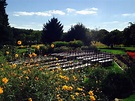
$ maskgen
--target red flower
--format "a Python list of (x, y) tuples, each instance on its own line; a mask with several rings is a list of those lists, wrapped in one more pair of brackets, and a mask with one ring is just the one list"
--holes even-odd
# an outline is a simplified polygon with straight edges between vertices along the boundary
[(127, 53), (131, 58), (135, 59), (135, 52), (127, 52)]

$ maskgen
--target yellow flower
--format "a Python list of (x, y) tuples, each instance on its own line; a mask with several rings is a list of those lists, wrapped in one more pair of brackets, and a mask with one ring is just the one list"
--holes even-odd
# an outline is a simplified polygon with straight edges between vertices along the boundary
[(68, 88), (68, 86), (64, 85), (62, 88), (62, 90), (67, 90)]
[(0, 88), (0, 94), (4, 93), (3, 92), (3, 88), (1, 86)]
[(28, 76), (25, 77), (28, 81), (29, 77)]
[(70, 95), (73, 101), (74, 99), (75, 101), (75, 99), (74, 95)]
[(28, 72), (25, 70), (24, 69), (23, 74), (26, 74)]
[(32, 98), (28, 98), (28, 101), (32, 101)]
[(83, 89), (78, 87), (77, 90), (79, 91), (83, 91)]
[(20, 41), (17, 41), (17, 44), (20, 45), (22, 44), (22, 41), (18, 40)]
[(62, 79), (67, 80), (65, 81), (69, 81), (69, 77), (60, 75), (59, 77)]
[(74, 75), (73, 77), (74, 81), (77, 81), (77, 79)]
[(68, 86), (64, 85), (62, 88), (62, 90), (71, 91), (73, 90), (73, 87), (72, 86)]
[(17, 54), (15, 54), (15, 58), (18, 58), (19, 55)]
[(9, 53), (9, 51), (6, 51), (7, 56)]
[(93, 91), (89, 91), (88, 93), (91, 97), (92, 96), (94, 95)]
[(54, 48), (54, 44), (51, 44), (51, 48)]
[(77, 92), (74, 94), (77, 96), (80, 94)]
[(12, 64), (12, 68), (16, 68), (17, 65), (16, 64)]
[(5, 76), (5, 78), (2, 78), (2, 81), (5, 85), (8, 81), (8, 80)]
[(61, 64), (57, 63), (56, 62), (56, 66), (59, 66)]
[(4, 65), (2, 62), (1, 66), (3, 67)]
[(93, 101), (95, 101), (96, 100), (94, 96), (90, 96), (90, 100)]
[(59, 58), (56, 58), (56, 62), (58, 59)]
[(38, 49), (39, 51), (40, 47), (39, 44), (38, 46), (37, 44), (36, 49)]
[(72, 85), (71, 87), (70, 85), (68, 88), (69, 91), (72, 91), (73, 89)]

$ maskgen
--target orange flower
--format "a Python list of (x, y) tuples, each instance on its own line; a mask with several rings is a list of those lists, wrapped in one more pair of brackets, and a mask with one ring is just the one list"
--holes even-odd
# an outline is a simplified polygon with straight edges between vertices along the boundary
[(32, 53), (32, 56), (36, 57), (38, 55), (36, 53)]
[(93, 91), (89, 91), (88, 93), (91, 97), (92, 96), (94, 95)]
[(28, 101), (32, 101), (32, 98), (28, 98)]
[(17, 43), (19, 45), (23, 44), (21, 43), (23, 42), (19, 40)]
[(35, 80), (39, 80), (39, 78), (37, 77), (35, 77)]
[(93, 101), (95, 101), (96, 100), (94, 96), (90, 96), (90, 100)]
[(37, 68), (39, 65), (38, 63), (34, 65), (36, 65)]
[(8, 80), (6, 77), (2, 79), (2, 81), (5, 85), (8, 81)]
[(29, 54), (29, 57), (32, 58), (32, 54)]
[(0, 94), (4, 93), (3, 92), (3, 88), (1, 86), (0, 88)]

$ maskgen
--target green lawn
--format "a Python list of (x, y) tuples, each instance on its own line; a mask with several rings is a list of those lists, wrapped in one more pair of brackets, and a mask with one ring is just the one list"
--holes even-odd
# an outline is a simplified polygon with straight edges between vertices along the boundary
[(135, 51), (135, 47), (122, 47), (126, 50), (128, 50)]
[(105, 67), (110, 71), (111, 71), (119, 73), (123, 71), (122, 69), (118, 67), (118, 65), (114, 62), (113, 61), (112, 66)]
[(127, 53), (123, 50), (121, 49), (117, 49), (113, 48), (115, 49), (109, 48), (99, 48), (100, 51), (105, 52), (111, 53), (114, 54), (119, 54), (123, 55)]
[(135, 94), (134, 94), (130, 96), (129, 97), (122, 100), (123, 101), (135, 101)]

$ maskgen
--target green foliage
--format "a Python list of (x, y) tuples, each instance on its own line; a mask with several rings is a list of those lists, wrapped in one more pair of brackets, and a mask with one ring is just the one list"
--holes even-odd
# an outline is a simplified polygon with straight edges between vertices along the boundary
[(76, 24), (76, 25), (71, 27), (71, 28), (66, 34), (64, 40), (67, 41), (80, 40), (85, 44), (88, 44), (86, 45), (90, 44), (91, 38), (90, 40), (90, 35), (86, 32), (88, 32), (88, 28), (87, 30), (84, 25), (79, 23), (80, 24)]
[(75, 47), (75, 48), (83, 46), (83, 42), (80, 40), (73, 40), (75, 41), (70, 41), (69, 44), (70, 47)]
[(92, 68), (87, 68), (87, 73), (85, 74), (87, 74), (85, 79), (84, 80), (84, 86), (87, 91), (90, 91), (88, 90), (92, 89), (98, 97), (99, 99), (104, 98), (104, 100), (107, 100), (107, 98), (102, 92), (102, 82), (107, 76), (109, 72), (107, 69), (103, 68), (95, 67), (95, 66)]
[(65, 52), (73, 50), (72, 47), (62, 46), (60, 47), (56, 47), (54, 48), (54, 52)]
[(124, 35), (124, 39), (125, 43), (124, 44), (128, 46), (131, 45), (135, 45), (135, 33), (134, 35), (135, 31), (135, 24), (130, 22), (130, 26), (128, 26), (128, 27), (124, 29), (123, 33)]
[[(3, 101), (29, 101), (30, 98), (35, 101), (47, 101), (51, 100), (53, 101), (62, 100), (67, 101), (65, 100), (72, 101), (72, 100), (79, 101), (91, 101), (87, 90), (86, 92), (84, 88), (81, 84), (82, 81), (84, 77), (84, 71), (82, 70), (78, 70), (64, 71), (59, 68), (55, 70), (49, 71), (46, 66), (38, 67), (40, 66), (30, 66), (30, 64), (26, 65), (26, 64), (21, 65), (13, 64), (9, 65), (5, 64), (1, 67), (0, 72), (0, 100)], [(94, 94), (93, 96), (97, 98)], [(95, 93), (94, 91), (93, 94)]]
[(48, 23), (44, 24), (42, 35), (42, 41), (44, 44), (47, 43), (51, 44), (51, 43), (55, 41), (59, 41), (60, 40), (63, 33), (63, 26), (58, 20), (58, 19), (53, 17)]
[(54, 46), (57, 47), (65, 46), (69, 46), (69, 43), (64, 41), (57, 41), (53, 42)]
[(131, 81), (129, 77), (123, 73), (118, 73), (112, 72), (114, 73), (110, 73), (105, 79), (102, 84), (102, 88), (104, 93), (106, 94), (104, 95), (107, 95), (109, 99), (119, 98), (123, 98), (128, 96), (129, 95), (130, 95), (133, 90), (133, 86)]

